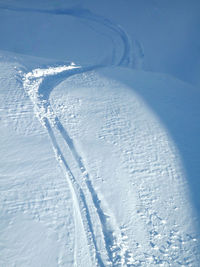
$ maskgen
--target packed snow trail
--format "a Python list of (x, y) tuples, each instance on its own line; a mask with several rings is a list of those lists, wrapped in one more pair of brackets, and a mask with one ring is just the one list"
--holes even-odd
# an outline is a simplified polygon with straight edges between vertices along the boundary
[[(70, 137), (58, 118), (59, 117), (55, 117), (55, 126), (62, 136), (66, 143), (69, 147), (79, 167), (82, 174), (83, 174), (83, 178), (92, 197), (93, 203), (95, 207), (99, 217), (101, 223), (102, 231), (103, 231), (105, 244), (108, 255), (111, 262), (116, 262), (116, 260), (120, 260), (120, 262), (122, 257), (122, 262), (127, 262), (124, 255), (120, 255), (119, 259), (115, 259), (113, 255), (113, 247), (116, 247), (117, 250), (122, 250), (120, 251), (126, 250), (125, 246), (123, 246), (122, 240), (122, 236), (118, 234), (118, 238), (120, 242), (120, 247), (117, 248), (116, 242), (117, 242), (114, 237), (114, 234), (116, 237), (116, 233), (114, 233), (114, 230), (110, 230), (113, 228), (109, 225), (109, 216), (104, 214), (104, 213), (101, 207), (101, 201), (96, 193), (91, 181), (89, 174), (86, 169), (84, 165), (83, 161), (81, 157), (78, 153), (74, 145), (73, 141)], [(121, 230), (117, 229), (117, 233)], [(127, 254), (128, 256), (128, 252), (126, 252)]]
[[(86, 221), (82, 219), (83, 224), (85, 229), (85, 233), (87, 236), (88, 244), (90, 249), (91, 257), (93, 264), (102, 267), (104, 267), (103, 261), (97, 247), (96, 241), (92, 224), (89, 212), (88, 206), (86, 202), (85, 196), (82, 189), (81, 189), (74, 176), (63, 155), (56, 140), (55, 136), (50, 125), (49, 121), (47, 117), (43, 117), (43, 122), (45, 126), (48, 131), (50, 137), (57, 157), (60, 164), (63, 164), (66, 172), (66, 176), (69, 180), (68, 181), (74, 201), (75, 209), (81, 214), (81, 218), (86, 218)], [(95, 254), (95, 259), (94, 257)]]
[[(98, 252), (96, 242), (88, 208), (85, 198), (85, 196), (74, 176), (64, 157), (62, 152), (57, 142), (51, 126), (49, 121), (49, 117), (44, 108), (43, 103), (37, 101), (38, 97), (38, 87), (40, 83), (43, 76), (41, 74), (42, 70), (36, 70), (32, 72), (36, 74), (32, 76), (29, 72), (25, 78), (24, 87), (27, 93), (28, 93), (32, 100), (36, 110), (36, 114), (39, 118), (39, 119), (42, 124), (47, 130), (53, 145), (56, 155), (56, 157), (60, 164), (64, 167), (67, 179), (74, 203), (74, 207), (77, 211), (76, 214), (80, 214), (80, 220), (82, 221), (90, 250), (92, 263), (96, 266), (96, 262), (100, 267), (104, 266), (101, 258)], [(44, 71), (44, 75), (51, 73), (55, 74), (60, 71), (63, 71), (63, 68), (59, 68), (55, 69), (50, 67), (49, 71), (47, 70)], [(73, 69), (76, 67), (69, 66), (65, 66), (64, 70)], [(38, 78), (40, 79), (39, 84), (37, 80), (30, 82), (33, 78), (37, 79)], [(38, 71), (40, 73), (38, 76)]]
[[(54, 113), (52, 109), (48, 98), (52, 89), (64, 79), (73, 75), (95, 69), (101, 66), (96, 66), (85, 68), (71, 65), (69, 66), (65, 66), (46, 69), (37, 69), (24, 75), (24, 87), (31, 99), (35, 108), (35, 112), (41, 123), (47, 130), (51, 139), (58, 161), (64, 166), (73, 198), (77, 204), (75, 206), (78, 211), (80, 218), (83, 223), (88, 242), (89, 247), (92, 248), (93, 253), (91, 254), (92, 262), (97, 262), (98, 266), (131, 266), (130, 259), (134, 257), (127, 246), (127, 242), (124, 242), (122, 234), (115, 222), (115, 226), (110, 222), (109, 215), (105, 215), (101, 206), (101, 202), (92, 184), (91, 178), (84, 165), (82, 158), (75, 147), (74, 143), (65, 129), (62, 125), (58, 117), (54, 115)], [(81, 186), (81, 181), (79, 181), (74, 177), (73, 172), (70, 168), (57, 142), (53, 129), (56, 129), (62, 137), (64, 142), (68, 147), (82, 174), (82, 179), (84, 180), (87, 187), (87, 192)], [(106, 252), (104, 252), (108, 258), (104, 264), (100, 254), (93, 228), (94, 218), (92, 222), (90, 213), (87, 202), (93, 200), (92, 201), (92, 209), (97, 215), (103, 238), (103, 242)], [(89, 192), (91, 200), (87, 196)], [(113, 217), (111, 221), (116, 221)], [(95, 259), (92, 258), (95, 253)]]

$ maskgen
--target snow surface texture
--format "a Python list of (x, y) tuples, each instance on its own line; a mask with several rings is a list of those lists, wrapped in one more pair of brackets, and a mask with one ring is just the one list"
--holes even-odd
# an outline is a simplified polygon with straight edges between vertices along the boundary
[[(198, 209), (200, 205), (198, 194), (200, 187), (198, 176), (200, 166), (199, 151), (200, 118), (199, 91), (194, 87), (167, 75), (142, 71), (144, 56), (142, 45), (136, 40), (132, 41), (123, 28), (106, 18), (80, 6), (76, 7), (69, 6), (61, 7), (56, 2), (35, 2), (27, 6), (26, 2), (0, 1), (2, 16), (29, 18), (28, 30), (36, 23), (53, 18), (56, 30), (60, 31), (61, 24), (66, 20), (70, 26), (65, 31), (70, 41), (84, 29), (87, 43), (96, 40), (91, 55), (80, 42), (75, 55), (67, 51), (68, 63), (48, 59), (52, 51), (46, 43), (46, 52), (39, 51), (44, 58), (32, 57), (20, 54), (0, 51), (1, 125), (0, 131), (1, 137), (1, 219), (0, 235), (1, 247), (0, 266), (7, 266), (166, 266), (199, 266), (199, 218)], [(22, 37), (23, 46), (28, 42), (27, 37)], [(54, 47), (55, 54), (59, 55), (59, 47)]]

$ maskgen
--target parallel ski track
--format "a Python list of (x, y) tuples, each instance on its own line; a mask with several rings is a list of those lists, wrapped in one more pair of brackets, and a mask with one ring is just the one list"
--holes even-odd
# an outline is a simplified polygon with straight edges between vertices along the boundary
[[(39, 79), (35, 78), (28, 73), (24, 81), (24, 86), (25, 90), (28, 94), (34, 105), (36, 115), (37, 115), (41, 123), (47, 130), (51, 140), (57, 159), (59, 163), (63, 169), (66, 176), (67, 180), (72, 196), (74, 204), (74, 208), (77, 210), (77, 214), (79, 214), (79, 218), (83, 225), (88, 244), (91, 254), (91, 261), (94, 266), (99, 266), (103, 267), (105, 266), (103, 262), (100, 254), (97, 247), (96, 241), (89, 211), (84, 192), (83, 191), (73, 174), (59, 146), (57, 141), (53, 130), (51, 126), (50, 120), (47, 114), (47, 111), (44, 111), (44, 104), (46, 105), (48, 103), (41, 102), (38, 95), (38, 91), (42, 77), (40, 75)], [(30, 76), (27, 78), (28, 74)]]
[[(118, 227), (111, 225), (102, 209), (100, 200), (92, 184), (92, 182), (81, 157), (78, 152), (74, 144), (74, 142), (69, 135), (57, 116), (55, 116), (50, 104), (49, 99), (50, 93), (54, 86), (70, 76), (99, 68), (100, 66), (90, 66), (92, 67), (74, 68), (55, 74), (36, 78), (34, 75), (34, 71), (25, 75), (24, 87), (34, 104), (36, 113), (40, 121), (47, 130), (52, 142), (57, 158), (66, 172), (70, 189), (73, 197), (77, 203), (76, 207), (80, 214), (80, 218), (83, 223), (89, 246), (95, 254), (95, 261), (93, 258), (93, 254), (91, 254), (92, 261), (97, 263), (98, 266), (132, 266), (129, 263), (129, 258), (133, 257), (127, 247), (123, 240), (123, 236)], [(99, 220), (103, 237), (103, 242), (105, 246), (107, 258), (108, 256), (107, 264), (105, 265), (99, 252), (94, 232), (90, 213), (87, 202), (89, 201), (87, 194), (81, 186), (77, 179), (74, 176), (58, 144), (54, 133), (55, 129), (62, 137), (64, 142), (70, 150), (76, 163), (79, 168), (84, 180), (93, 203), (93, 208), (95, 211)]]

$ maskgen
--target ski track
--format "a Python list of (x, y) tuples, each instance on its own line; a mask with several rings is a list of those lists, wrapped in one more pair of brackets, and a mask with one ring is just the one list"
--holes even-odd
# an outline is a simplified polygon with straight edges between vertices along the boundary
[[(116, 59), (114, 65), (123, 66), (130, 66), (133, 64), (137, 64), (136, 62), (132, 62), (131, 55), (131, 43), (127, 34), (121, 27), (121, 26), (114, 23), (110, 20), (102, 16), (96, 15), (98, 14), (93, 14), (90, 10), (86, 9), (77, 8), (59, 9), (53, 9), (44, 10), (46, 9), (28, 8), (23, 8), (0, 4), (0, 8), (3, 9), (11, 11), (31, 12), (38, 13), (43, 13), (55, 15), (64, 15), (71, 16), (75, 17), (79, 19), (83, 19), (87, 21), (92, 21), (104, 26), (108, 29), (109, 29), (119, 37), (120, 37), (122, 44), (123, 50), (122, 55), (120, 59)], [(137, 46), (138, 51), (142, 51), (142, 53), (140, 53), (139, 57), (143, 57), (143, 51), (142, 47), (138, 41), (135, 41), (135, 46)], [(113, 65), (113, 60), (111, 60), (111, 64)], [(115, 54), (114, 50), (112, 54)], [(114, 42), (111, 39), (112, 43)]]
[[(49, 99), (50, 93), (56, 85), (66, 78), (76, 74), (81, 73), (99, 68), (101, 66), (95, 66), (86, 68), (82, 68), (70, 66), (66, 66), (66, 70), (57, 68), (57, 70), (61, 72), (56, 75), (54, 69), (50, 68), (48, 72), (43, 75), (42, 72), (47, 70), (39, 69), (25, 75), (24, 80), (24, 88), (29, 95), (35, 107), (35, 111), (41, 123), (47, 130), (51, 139), (58, 161), (64, 168), (64, 170), (67, 175), (68, 183), (73, 197), (76, 203), (75, 207), (80, 212), (80, 220), (82, 220), (89, 246), (95, 254), (95, 258), (98, 266), (131, 266), (130, 260), (133, 256), (128, 247), (119, 228), (115, 225), (111, 224), (109, 216), (105, 214), (101, 206), (101, 202), (94, 188), (89, 174), (87, 171), (82, 159), (77, 150), (72, 139), (70, 137), (57, 116), (55, 116), (50, 104)], [(82, 175), (82, 179), (85, 181), (86, 189), (81, 187), (79, 182), (74, 176), (56, 140), (56, 137), (53, 129), (57, 130), (66, 145), (69, 149)], [(89, 210), (87, 202), (91, 201), (87, 198), (88, 192), (91, 198), (93, 210), (97, 215), (103, 238), (103, 243), (105, 247), (105, 253), (108, 259), (106, 265), (102, 260), (94, 233), (90, 210)], [(116, 221), (113, 217), (111, 221)], [(93, 263), (96, 261), (92, 258)], [(46, 79), (42, 80), (46, 75)], [(91, 253), (91, 258), (94, 256)]]
[[(24, 88), (34, 105), (36, 115), (41, 123), (47, 130), (52, 143), (53, 148), (56, 154), (56, 158), (63, 169), (66, 176), (73, 200), (75, 209), (79, 215), (79, 219), (82, 223), (87, 240), (91, 253), (91, 259), (93, 266), (98, 266), (102, 267), (107, 266), (137, 266), (132, 262), (134, 257), (128, 248), (127, 242), (121, 231), (117, 225), (113, 216), (106, 215), (102, 208), (101, 201), (93, 186), (91, 178), (84, 164), (84, 161), (80, 155), (67, 131), (63, 126), (59, 119), (54, 113), (49, 101), (50, 94), (55, 87), (65, 79), (71, 76), (104, 67), (104, 65), (98, 65), (82, 67), (71, 65), (67, 66), (62, 64), (62, 65), (50, 67), (46, 69), (36, 69), (31, 72), (24, 74), (23, 79)], [(56, 15), (64, 15), (71, 16), (88, 21), (94, 22), (104, 26), (113, 32), (116, 36), (120, 38), (122, 43), (122, 55), (118, 59), (115, 50), (113, 46), (113, 53), (111, 63), (106, 65), (131, 66), (131, 46), (128, 35), (120, 26), (115, 24), (110, 20), (95, 14), (86, 9), (62, 9), (46, 10), (34, 8), (33, 9), (7, 6), (1, 4), (0, 8), (12, 11), (46, 13)], [(73, 171), (70, 167), (57, 141), (56, 134), (61, 136), (66, 148), (70, 150), (71, 154), (79, 169), (86, 187), (81, 186), (81, 182), (74, 176)], [(97, 239), (94, 230), (95, 219), (92, 220), (93, 214), (96, 214), (101, 231), (102, 240), (104, 245), (104, 260), (101, 254)], [(136, 45), (142, 50), (139, 43)], [(76, 255), (73, 261), (76, 263)]]
[(92, 252), (96, 253), (95, 254), (95, 259), (93, 259), (93, 254), (91, 253), (92, 262), (96, 265), (95, 261), (97, 261), (98, 265), (99, 266), (103, 267), (104, 266), (103, 261), (100, 254), (98, 250), (96, 241), (90, 215), (88, 206), (86, 200), (85, 195), (82, 189), (76, 180), (70, 168), (67, 163), (63, 154), (56, 140), (56, 138), (54, 134), (48, 119), (49, 118), (45, 117), (44, 116), (43, 121), (51, 139), (58, 161), (64, 166), (68, 179), (68, 183), (70, 183), (71, 192), (76, 203), (75, 205), (79, 204), (78, 205), (78, 209), (76, 205), (76, 210), (80, 210), (81, 216), (82, 218), (86, 218), (86, 221), (82, 220), (85, 230), (85, 232), (87, 236), (88, 244)]

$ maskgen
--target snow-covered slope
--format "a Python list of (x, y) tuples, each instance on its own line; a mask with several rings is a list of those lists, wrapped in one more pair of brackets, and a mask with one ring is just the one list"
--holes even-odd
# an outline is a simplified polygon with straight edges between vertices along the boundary
[[(176, 103), (175, 98), (171, 99), (171, 88), (182, 88), (187, 95), (188, 87), (182, 83), (165, 76), (119, 68), (104, 68), (87, 72), (79, 66), (69, 65), (36, 70), (27, 74), (22, 67), (12, 61), (1, 63), (1, 88), (2, 95), (1, 136), (3, 180), (1, 178), (2, 198), (2, 226), (1, 230), (2, 250), (2, 264), (25, 266), (27, 265), (52, 266), (90, 265), (107, 266), (153, 266), (157, 264), (165, 266), (176, 266), (180, 263), (193, 267), (198, 261), (198, 235), (196, 219), (190, 200), (187, 178), (193, 179), (192, 175), (186, 175), (179, 152), (166, 128), (155, 113), (142, 98), (142, 94), (153, 97), (156, 105), (161, 107), (167, 103), (169, 112)], [(157, 85), (170, 88), (160, 98)], [(188, 99), (183, 97), (182, 101), (188, 104)], [(179, 106), (178, 112), (185, 112)], [(51, 83), (58, 86), (50, 88)], [(195, 112), (196, 117), (198, 111), (197, 106)], [(59, 84), (68, 75), (66, 80)], [(194, 98), (192, 104), (196, 104)]]
[[(8, 34), (6, 38), (11, 43), (3, 43), (3, 48), (9, 50), (0, 52), (0, 142), (1, 152), (0, 173), (1, 207), (0, 234), (0, 266), (82, 266), (199, 266), (199, 208), (200, 204), (198, 193), (200, 186), (198, 179), (200, 160), (198, 153), (200, 128), (199, 90), (168, 75), (137, 70), (142, 67), (143, 55), (142, 47), (138, 41), (132, 43), (124, 30), (112, 21), (79, 6), (75, 7), (71, 4), (67, 7), (48, 5), (47, 0), (29, 6), (24, 2), (2, 1), (0, 6), (5, 22), (13, 13), (12, 21), (20, 17), (23, 26), (20, 37)], [(71, 44), (66, 44), (67, 50), (62, 44), (48, 45), (52, 36), (56, 43), (56, 34), (61, 35), (63, 21), (70, 28), (64, 28), (69, 39), (74, 38)], [(29, 44), (37, 43), (36, 39), (24, 37), (23, 32), (28, 33), (35, 26), (44, 42), (34, 51)], [(39, 28), (42, 22), (49, 27), (45, 20), (50, 20), (58, 31), (46, 32)], [(81, 43), (81, 33), (83, 29), (90, 48)], [(21, 43), (17, 54), (13, 52), (18, 39)], [(11, 31), (13, 35), (18, 26), (13, 25)], [(94, 27), (93, 31), (88, 30), (88, 25)], [(61, 60), (62, 54), (67, 61)], [(27, 25), (22, 22), (29, 20)], [(21, 55), (26, 53), (32, 56)]]

